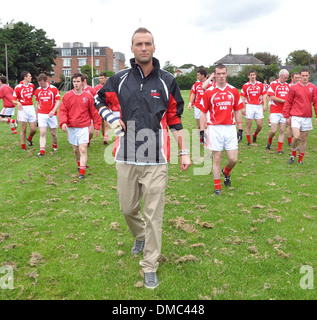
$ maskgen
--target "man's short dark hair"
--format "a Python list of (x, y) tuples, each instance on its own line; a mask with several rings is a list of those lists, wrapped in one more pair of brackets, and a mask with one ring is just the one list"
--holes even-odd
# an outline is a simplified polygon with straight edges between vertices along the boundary
[(1, 75), (0, 80), (2, 83), (2, 84), (6, 84), (7, 82), (7, 78), (4, 76), (2, 76)]
[(82, 82), (84, 82), (84, 78), (83, 74), (79, 73), (75, 73), (72, 77), (72, 81), (75, 77), (76, 78), (80, 77)]
[(138, 33), (147, 33), (151, 34), (153, 43), (154, 45), (154, 38), (152, 34), (148, 29), (141, 27), (139, 28), (133, 33), (132, 40), (132, 46), (133, 44), (133, 39), (135, 34)]
[(252, 73), (253, 73), (257, 74), (255, 70), (254, 69), (250, 69), (248, 72), (248, 76)]
[(26, 76), (27, 78), (28, 74), (30, 74), (31, 73), (27, 71), (23, 71), (21, 74), (21, 80), (24, 80)]
[(303, 72), (308, 72), (310, 75), (310, 70), (307, 68), (303, 68), (300, 70), (300, 74)]
[(99, 76), (103, 76), (107, 78), (107, 73), (105, 72), (101, 72)]
[(47, 81), (47, 76), (43, 73), (42, 73), (38, 76), (37, 80), (40, 81)]
[(197, 73), (201, 73), (200, 74), (205, 76), (206, 78), (207, 74), (207, 73), (205, 69), (203, 68), (199, 68), (201, 69), (198, 69)]
[(225, 65), (221, 64), (217, 64), (214, 69), (216, 70), (217, 69), (226, 69), (227, 72), (227, 69)]

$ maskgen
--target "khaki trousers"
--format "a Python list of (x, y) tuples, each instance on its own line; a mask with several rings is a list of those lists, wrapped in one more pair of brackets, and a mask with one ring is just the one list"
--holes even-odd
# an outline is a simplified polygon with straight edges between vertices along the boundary
[[(140, 166), (131, 164), (121, 163), (116, 163), (117, 173), (117, 188), (119, 199), (120, 209), (126, 220), (128, 226), (133, 236), (139, 240), (145, 240), (144, 255), (143, 260), (139, 262), (142, 267), (143, 272), (156, 272), (159, 264), (158, 261), (161, 251), (162, 241), (162, 232), (163, 216), (165, 200), (165, 192), (168, 176), (168, 164), (150, 166), (148, 165)], [(142, 217), (140, 202), (143, 195), (143, 212), (144, 220)]]

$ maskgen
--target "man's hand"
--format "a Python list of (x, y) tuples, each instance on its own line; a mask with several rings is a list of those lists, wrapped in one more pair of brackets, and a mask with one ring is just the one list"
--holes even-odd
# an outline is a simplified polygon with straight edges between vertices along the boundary
[(243, 130), (241, 129), (239, 129), (237, 133), (237, 137), (238, 141), (239, 144), (242, 139), (243, 135)]
[(183, 171), (187, 171), (190, 165), (191, 165), (191, 161), (189, 155), (181, 155), (180, 158), (180, 169), (181, 173)]
[(67, 132), (67, 124), (63, 124), (61, 128), (64, 132)]
[(286, 119), (286, 124), (289, 126), (291, 126), (291, 119), (289, 118)]
[(192, 108), (192, 103), (189, 103), (188, 108), (189, 112)]

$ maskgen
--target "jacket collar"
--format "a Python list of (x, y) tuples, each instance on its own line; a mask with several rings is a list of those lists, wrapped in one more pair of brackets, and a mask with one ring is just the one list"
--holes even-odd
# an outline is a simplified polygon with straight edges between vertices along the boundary
[[(136, 58), (132, 58), (131, 60), (130, 58), (130, 62), (132, 69), (136, 71), (141, 74), (141, 77), (144, 78), (144, 75), (141, 67), (139, 66), (141, 65), (136, 64), (135, 59)], [(153, 57), (152, 60), (154, 68), (151, 73), (160, 69), (160, 65), (159, 60)]]

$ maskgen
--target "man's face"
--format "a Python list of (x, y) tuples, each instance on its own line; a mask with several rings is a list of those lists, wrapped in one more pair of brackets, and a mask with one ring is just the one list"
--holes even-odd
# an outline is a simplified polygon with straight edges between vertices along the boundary
[(256, 80), (256, 73), (250, 73), (248, 76), (249, 79), (253, 84)]
[(301, 82), (305, 85), (309, 82), (310, 76), (309, 72), (303, 71), (302, 73), (301, 71), (300, 78)]
[(43, 80), (39, 80), (41, 81), (38, 81), (40, 87), (45, 89), (47, 86), (47, 82)]
[(75, 90), (78, 91), (82, 89), (84, 84), (84, 82), (82, 82), (81, 77), (76, 77), (78, 78), (73, 78), (73, 85)]
[(153, 55), (155, 51), (155, 44), (154, 46), (152, 35), (149, 33), (136, 33), (133, 37), (133, 43), (131, 47), (131, 50), (135, 57), (136, 63), (141, 64), (147, 64), (152, 61)]
[(197, 75), (197, 81), (202, 81), (204, 77), (203, 75), (198, 72)]
[(301, 75), (299, 74), (295, 74), (292, 79), (292, 82), (295, 83), (299, 82), (301, 79)]
[(288, 80), (289, 76), (289, 73), (285, 73), (287, 74), (280, 75), (279, 79), (280, 77), (280, 82), (283, 83), (284, 83)]
[(103, 76), (99, 76), (99, 78), (100, 84), (104, 85), (106, 83), (107, 79), (107, 77)]
[(32, 81), (32, 77), (30, 73), (28, 73), (28, 75), (23, 79), (29, 83)]
[(214, 74), (215, 72), (215, 78), (217, 85), (222, 85), (226, 83), (227, 73), (227, 72), (226, 68), (224, 68), (220, 69), (216, 68)]

